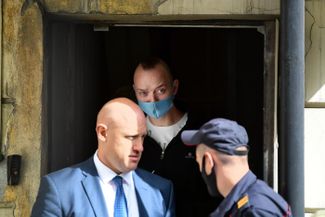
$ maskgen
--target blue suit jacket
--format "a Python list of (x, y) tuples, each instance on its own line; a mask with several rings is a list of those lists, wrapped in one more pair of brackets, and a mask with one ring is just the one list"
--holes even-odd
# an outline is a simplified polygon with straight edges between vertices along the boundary
[[(32, 217), (90, 217), (107, 217), (108, 214), (104, 199), (99, 182), (99, 177), (92, 157), (90, 159), (75, 166), (67, 168), (61, 170), (47, 175), (42, 178), (37, 198), (32, 210)], [(171, 182), (163, 178), (140, 169), (134, 171), (133, 176), (136, 192), (140, 217), (171, 217), (175, 216), (175, 209), (173, 193), (173, 187)]]

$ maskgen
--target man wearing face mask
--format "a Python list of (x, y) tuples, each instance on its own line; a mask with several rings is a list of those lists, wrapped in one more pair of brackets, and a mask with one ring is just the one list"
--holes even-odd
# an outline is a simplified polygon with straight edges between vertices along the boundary
[(180, 133), (186, 128), (193, 127), (188, 114), (174, 105), (174, 98), (178, 91), (179, 81), (175, 79), (169, 68), (165, 62), (158, 58), (150, 58), (140, 62), (135, 71), (134, 76), (134, 82), (133, 86), (138, 103), (140, 107), (147, 115), (146, 120), (148, 132), (144, 142), (144, 150), (138, 166), (142, 168), (166, 178), (170, 179), (174, 184), (176, 207), (176, 216), (181, 217), (205, 217), (213, 210), (214, 206), (217, 201), (209, 195), (206, 188), (195, 160), (195, 148), (184, 146), (180, 138)]
[(191, 146), (197, 146), (196, 151), (196, 159), (202, 172), (202, 176), (206, 184), (211, 195), (216, 195), (220, 194), (225, 198), (218, 207), (210, 216), (213, 217), (233, 216), (248, 217), (248, 216), (277, 217), (292, 216), (290, 207), (284, 199), (270, 188), (265, 182), (258, 180), (254, 174), (250, 171), (247, 157), (249, 149), (248, 142), (248, 137), (245, 129), (234, 121), (220, 118), (213, 119), (206, 123), (198, 130), (188, 130), (183, 132), (181, 136), (184, 143)]

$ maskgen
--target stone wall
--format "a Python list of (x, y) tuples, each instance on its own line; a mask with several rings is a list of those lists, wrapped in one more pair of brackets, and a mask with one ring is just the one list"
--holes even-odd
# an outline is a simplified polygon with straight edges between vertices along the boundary
[(257, 15), (266, 14), (279, 14), (280, 8), (280, 1), (256, 0), (205, 0), (201, 1), (195, 0), (141, 0), (135, 1), (131, 0), (121, 1), (108, 0), (104, 1), (98, 0), (78, 0), (74, 1), (64, 0), (56, 1), (58, 0), (45, 0), (44, 7), (50, 12), (81, 13), (117, 14), (155, 14), (159, 15), (202, 14), (223, 15), (240, 14), (242, 15), (247, 14), (253, 14)]
[(169, 0), (160, 5), (158, 10), (159, 14), (203, 14), (226, 15), (259, 15), (268, 14), (278, 15), (280, 12), (280, 1), (258, 0), (206, 0), (202, 1), (194, 0)]
[[(5, 156), (13, 154), (18, 154), (22, 155), (21, 175), (19, 185), (15, 186), (8, 186), (6, 182), (2, 178), (1, 189), (3, 194), (1, 196), (3, 203), (0, 204), (1, 209), (0, 215), (8, 217), (8, 212), (13, 216), (29, 216), (30, 211), (30, 207), (34, 200), (39, 183), (40, 170), (41, 118), (41, 98), (42, 76), (43, 54), (42, 31), (42, 19), (41, 14), (36, 5), (32, 5), (25, 15), (21, 16), (20, 12), (22, 5), (22, 1), (9, 1), (2, 1), (3, 12), (2, 17), (3, 24), (2, 33), (2, 81), (1, 85), (2, 99), (2, 151)], [(1, 175), (6, 174), (6, 160), (1, 163)]]
[(305, 6), (306, 6), (305, 21), (305, 35), (306, 41), (305, 45), (306, 71), (306, 100), (307, 104), (311, 105), (321, 103), (324, 105), (321, 107), (325, 107), (325, 41), (325, 1), (321, 0), (314, 0), (312, 1), (306, 1)]

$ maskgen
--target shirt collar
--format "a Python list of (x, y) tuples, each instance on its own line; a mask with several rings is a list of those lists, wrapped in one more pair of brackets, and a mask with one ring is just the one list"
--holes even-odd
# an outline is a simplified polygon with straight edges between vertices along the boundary
[(224, 200), (221, 203), (218, 207), (211, 215), (212, 216), (224, 216), (240, 198), (246, 193), (248, 188), (254, 183), (255, 183), (257, 179), (255, 175), (250, 171), (248, 171), (234, 187)]
[[(107, 183), (111, 182), (114, 177), (118, 175), (111, 169), (101, 162), (99, 158), (98, 157), (97, 150), (96, 153), (94, 155), (94, 162), (99, 176), (103, 183)], [(133, 183), (132, 175), (132, 171), (130, 171), (125, 173), (119, 174), (123, 179), (123, 180), (126, 184), (130, 184)]]

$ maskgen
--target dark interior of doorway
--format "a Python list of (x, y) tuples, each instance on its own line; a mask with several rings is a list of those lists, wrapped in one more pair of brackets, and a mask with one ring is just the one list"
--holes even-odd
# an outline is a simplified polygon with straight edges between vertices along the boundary
[(97, 148), (95, 129), (96, 115), (103, 104), (117, 94), (131, 94), (132, 75), (138, 61), (149, 56), (159, 56), (167, 62), (180, 81), (180, 87), (177, 99), (191, 114), (196, 123), (200, 124), (212, 118), (221, 117), (233, 119), (245, 126), (249, 134), (251, 149), (249, 158), (252, 170), (262, 179), (263, 173), (263, 66), (264, 36), (254, 28), (203, 28), (189, 27), (185, 28), (177, 27), (110, 27), (108, 31), (94, 31), (93, 24), (86, 24), (58, 21), (48, 21), (45, 25), (45, 50), (44, 89), (44, 137), (43, 173), (47, 173), (82, 161), (91, 156)]

